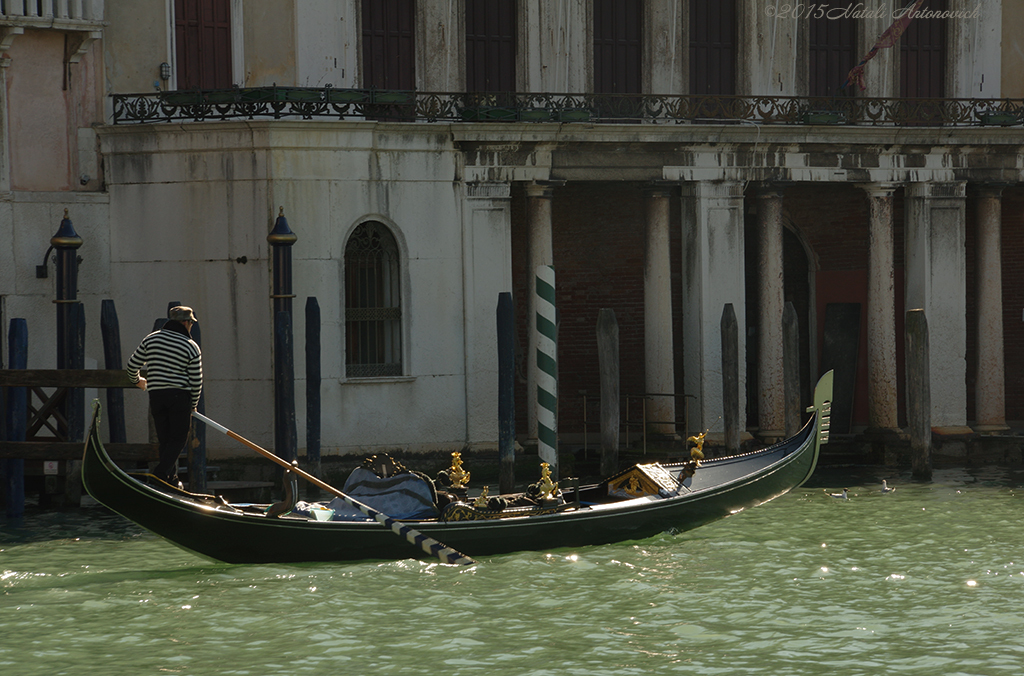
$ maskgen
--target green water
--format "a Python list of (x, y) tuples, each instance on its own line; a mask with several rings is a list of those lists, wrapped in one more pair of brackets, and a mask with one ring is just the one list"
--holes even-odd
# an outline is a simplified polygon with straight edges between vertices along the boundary
[[(0, 526), (0, 673), (16, 675), (228, 674), (463, 674), (467, 675), (714, 674), (1020, 674), (1024, 660), (1024, 519), (1024, 478), (997, 470), (937, 472), (932, 483), (920, 485), (890, 474), (815, 476), (815, 485), (689, 533), (612, 546), (488, 557), (474, 568), (454, 568), (418, 561), (291, 565), (228, 565), (209, 562), (175, 547), (96, 507), (73, 513), (42, 513)], [(821, 489), (850, 487), (852, 499), (844, 503), (827, 496)], [(881, 477), (899, 486), (893, 495), (878, 492)]]

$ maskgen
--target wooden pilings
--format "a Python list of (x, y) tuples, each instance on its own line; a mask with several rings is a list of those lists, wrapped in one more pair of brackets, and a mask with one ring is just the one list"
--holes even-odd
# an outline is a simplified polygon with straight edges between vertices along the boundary
[(599, 311), (597, 326), (597, 338), (600, 384), (600, 436), (601, 442), (600, 471), (603, 476), (610, 476), (616, 473), (618, 466), (618, 458), (620, 418), (619, 330), (614, 310), (602, 307)]
[[(24, 459), (18, 458), (3, 459), (6, 497), (6, 512), (8, 517), (17, 518), (23, 516), (25, 499), (24, 484)], [(24, 441), (26, 434), (27, 408), (27, 387), (9, 387), (7, 391), (6, 428), (8, 441)], [(26, 320), (19, 318), (11, 319), (8, 337), (9, 367), (13, 369), (27, 369), (27, 350), (28, 336)]]
[(498, 431), (499, 491), (502, 495), (514, 492), (515, 480), (515, 398), (514, 394), (515, 380), (515, 314), (511, 292), (500, 292), (496, 311), (498, 374)]
[(788, 300), (784, 306), (782, 321), (783, 360), (784, 404), (785, 434), (787, 438), (794, 436), (799, 430), (802, 423), (800, 383), (799, 342), (799, 325), (797, 313), (792, 302)]
[(277, 313), (275, 319), (274, 344), (275, 364), (274, 375), (275, 411), (275, 453), (281, 458), (289, 462), (297, 459), (297, 437), (294, 395), (294, 373), (292, 343), (292, 327), (290, 313), (283, 311)]
[(724, 305), (721, 321), (721, 335), (723, 403), (724, 442), (727, 455), (739, 453), (740, 439), (740, 407), (739, 376), (740, 361), (738, 335), (738, 323), (732, 302)]
[[(313, 297), (307, 297), (305, 308), (305, 361), (306, 383), (306, 459), (310, 474), (322, 479), (321, 454), (321, 314), (317, 299)], [(311, 497), (315, 497), (312, 492), (320, 490), (311, 483), (308, 488)]]
[[(104, 367), (109, 370), (115, 370), (123, 368), (119, 326), (115, 305), (113, 299), (104, 299), (101, 304), (101, 331), (103, 343), (104, 361)], [(109, 429), (110, 443), (126, 443), (126, 427), (123, 390), (119, 388), (108, 388), (106, 394), (106, 417)]]
[(273, 228), (266, 238), (273, 251), (272, 275), (273, 279), (271, 296), (273, 308), (274, 350), (275, 454), (290, 462), (297, 458), (297, 438), (294, 395), (294, 360), (292, 340), (292, 277), (291, 248), (298, 238), (290, 229), (281, 207)]
[(923, 309), (913, 309), (906, 312), (906, 368), (907, 390), (907, 415), (911, 440), (911, 456), (912, 474), (915, 479), (930, 480), (932, 475), (931, 456), (931, 415), (929, 345), (928, 322)]

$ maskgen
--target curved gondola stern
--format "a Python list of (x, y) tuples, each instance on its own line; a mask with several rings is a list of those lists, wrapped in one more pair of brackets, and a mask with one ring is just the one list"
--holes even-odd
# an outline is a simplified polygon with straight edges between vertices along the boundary
[(827, 444), (829, 439), (831, 405), (833, 396), (834, 371), (830, 370), (823, 374), (816, 385), (814, 393), (814, 405), (807, 410), (816, 415), (816, 425), (813, 456), (804, 479), (793, 488), (803, 485), (814, 473), (820, 454), (821, 446)]

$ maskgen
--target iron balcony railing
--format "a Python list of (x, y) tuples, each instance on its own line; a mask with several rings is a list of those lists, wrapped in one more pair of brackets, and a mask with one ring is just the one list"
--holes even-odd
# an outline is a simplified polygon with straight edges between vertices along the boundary
[(269, 87), (217, 90), (185, 90), (140, 94), (113, 94), (113, 124), (298, 117), (302, 119), (325, 118), (345, 119), (356, 118), (416, 122), (511, 122), (728, 123), (897, 126), (1021, 125), (1024, 121), (1024, 99), (899, 99), (840, 97), (698, 96), (520, 93), (494, 94), (438, 93), (366, 89)]

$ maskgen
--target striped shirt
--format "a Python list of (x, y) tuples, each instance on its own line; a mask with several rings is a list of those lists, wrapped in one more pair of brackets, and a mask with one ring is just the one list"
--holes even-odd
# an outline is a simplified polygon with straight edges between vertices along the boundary
[(147, 335), (128, 360), (126, 371), (130, 380), (135, 384), (139, 381), (141, 367), (147, 366), (147, 390), (181, 389), (191, 392), (191, 401), (193, 408), (197, 405), (201, 394), (203, 382), (201, 352), (199, 346), (188, 336), (173, 330), (163, 329)]

